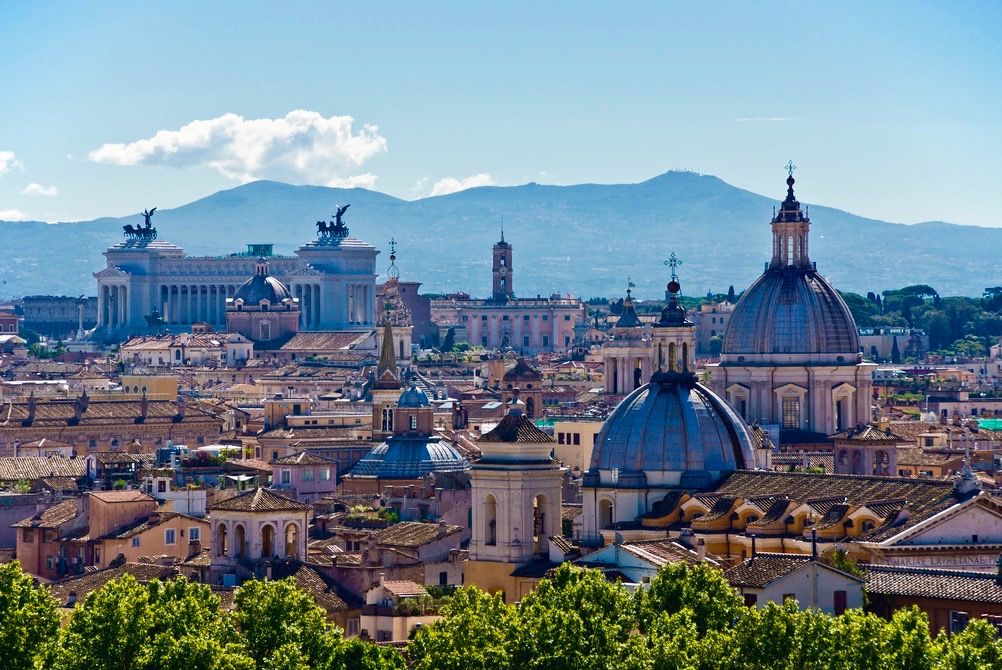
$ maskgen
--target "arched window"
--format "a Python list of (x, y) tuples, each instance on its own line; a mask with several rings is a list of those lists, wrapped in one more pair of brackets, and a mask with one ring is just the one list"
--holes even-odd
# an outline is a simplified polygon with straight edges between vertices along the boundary
[(552, 534), (550, 527), (551, 520), (547, 517), (546, 512), (547, 498), (542, 495), (536, 495), (533, 500), (533, 551), (537, 554), (541, 554), (548, 551), (548, 537)]
[(599, 529), (610, 527), (613, 523), (614, 515), (614, 505), (612, 501), (607, 499), (603, 499), (599, 501), (598, 510), (598, 523)]
[(288, 558), (298, 558), (298, 537), (299, 531), (297, 523), (290, 523), (286, 525), (285, 536), (285, 556)]
[(242, 524), (238, 524), (234, 529), (235, 553), (235, 558), (242, 559), (246, 557), (246, 536), (244, 527)]
[(485, 537), (484, 544), (493, 546), (497, 544), (497, 505), (496, 500), (493, 495), (488, 495), (485, 500), (484, 505)]
[(688, 370), (688, 362), (689, 358), (688, 349), (688, 344), (683, 342), (682, 347), (682, 355), (681, 368), (684, 372)]
[(216, 537), (214, 543), (215, 555), (219, 557), (223, 557), (227, 556), (228, 546), (227, 528), (225, 524), (219, 523), (217, 527)]
[(669, 371), (674, 371), (677, 369), (676, 364), (676, 344), (673, 342), (669, 343), (668, 354), (668, 361)]
[(275, 553), (274, 541), (275, 537), (275, 530), (273, 526), (268, 523), (261, 528), (261, 543), (262, 548), (261, 553), (261, 558), (271, 558)]
[(390, 407), (386, 407), (382, 409), (381, 430), (384, 432), (393, 432), (393, 409)]

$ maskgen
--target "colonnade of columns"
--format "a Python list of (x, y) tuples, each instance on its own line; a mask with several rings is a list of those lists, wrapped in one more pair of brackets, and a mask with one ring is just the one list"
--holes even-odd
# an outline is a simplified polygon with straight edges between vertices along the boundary
[(131, 316), (129, 305), (128, 287), (124, 285), (106, 285), (100, 287), (100, 293), (98, 303), (98, 323), (99, 327), (117, 328), (128, 323)]
[(160, 286), (160, 307), (167, 324), (173, 325), (188, 324), (203, 321), (216, 324), (225, 322), (226, 299), (232, 297), (237, 287), (236, 285), (215, 284), (209, 285), (170, 284)]
[(320, 286), (316, 284), (293, 284), (290, 288), (294, 297), (298, 300), (300, 312), (300, 318), (299, 325), (301, 329), (310, 329), (319, 327), (321, 324), (321, 307)]
[(365, 324), (371, 322), (369, 315), (373, 313), (373, 302), (374, 297), (373, 292), (370, 286), (365, 284), (348, 284), (348, 321), (352, 324)]

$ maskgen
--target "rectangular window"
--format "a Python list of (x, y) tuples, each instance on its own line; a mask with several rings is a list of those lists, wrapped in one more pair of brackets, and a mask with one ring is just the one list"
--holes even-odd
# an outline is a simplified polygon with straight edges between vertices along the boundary
[(564, 444), (565, 442), (565, 435), (563, 432), (559, 432), (561, 433), (558, 433), (558, 444)]
[(529, 321), (529, 315), (524, 315), (523, 317), (523, 321)]
[(445, 571), (441, 571), (439, 574), (439, 585), (444, 586), (448, 585), (448, 573)]
[(746, 593), (744, 596), (744, 605), (747, 607), (752, 607), (756, 606), (757, 602), (757, 594), (750, 593)]
[(412, 414), (409, 418), (410, 422), (410, 430), (412, 431), (416, 431), (418, 427), (417, 422), (417, 416)]
[(132, 539), (131, 543), (132, 547), (136, 548), (140, 547), (141, 541), (141, 540), (140, 536), (134, 536)]
[(200, 541), (200, 527), (190, 527), (188, 531), (189, 535), (189, 541), (193, 542)]
[(351, 636), (355, 636), (359, 634), (360, 630), (360, 619), (357, 617), (353, 617), (347, 621), (347, 626), (346, 631), (347, 635)]
[(565, 315), (564, 318), (565, 321), (570, 321), (571, 319), (570, 315)]
[(544, 321), (548, 321), (549, 319), (548, 315), (543, 315), (542, 320)]
[(954, 634), (962, 632), (966, 627), (969, 621), (969, 613), (962, 611), (950, 611), (950, 632)]
[(792, 429), (799, 429), (801, 424), (800, 421), (800, 403), (799, 398), (784, 398), (782, 402), (782, 424), (783, 428)]
[(508, 315), (504, 315), (502, 318), (503, 321), (507, 321), (509, 320), (509, 316)]
[(312, 482), (314, 478), (314, 470), (311, 468), (305, 468), (303, 471), (303, 482)]
[(580, 445), (580, 434), (578, 433), (574, 433), (573, 436), (573, 444), (577, 446), (578, 445)]
[(320, 481), (329, 481), (331, 477), (331, 472), (330, 468), (324, 468), (319, 471), (320, 477), (319, 476)]
[(172, 545), (176, 544), (176, 530), (171, 528), (165, 530), (165, 545)]
[(547, 335), (543, 335), (542, 338), (542, 346), (544, 347), (548, 347), (549, 345), (549, 339)]
[(159, 480), (157, 483), (157, 489), (158, 493), (167, 493), (167, 480)]
[(280, 483), (284, 485), (291, 485), (291, 471), (287, 469), (282, 469), (280, 475)]
[(530, 337), (528, 336), (523, 336), (523, 346), (526, 347), (530, 346)]
[(23, 543), (34, 543), (34, 528), (24, 528), (23, 531)]
[(833, 596), (833, 607), (835, 615), (841, 615), (847, 610), (847, 592), (843, 590), (835, 590)]

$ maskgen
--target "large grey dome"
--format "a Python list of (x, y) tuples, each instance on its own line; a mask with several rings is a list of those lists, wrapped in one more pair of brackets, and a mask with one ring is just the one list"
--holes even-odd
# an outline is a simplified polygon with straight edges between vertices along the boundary
[(266, 299), (272, 304), (278, 304), (288, 298), (292, 298), (291, 294), (287, 288), (282, 282), (268, 274), (268, 263), (262, 259), (258, 262), (254, 276), (239, 287), (234, 294), (234, 300), (241, 300), (248, 305), (256, 305)]
[[(620, 403), (606, 421), (597, 437), (585, 483), (592, 486), (611, 483), (616, 486), (637, 488), (654, 487), (707, 488), (728, 472), (754, 466), (752, 441), (742, 420), (714, 393), (699, 383), (691, 373), (658, 372), (654, 374), (650, 383), (637, 389)], [(615, 473), (615, 482), (610, 481), (610, 473)]]
[(858, 357), (860, 349), (857, 328), (849, 308), (836, 290), (812, 268), (792, 267), (777, 267), (769, 269), (746, 290), (734, 308), (722, 344), (722, 356), (732, 360), (734, 355), (797, 354), (826, 355), (844, 357), (844, 362), (854, 361)]

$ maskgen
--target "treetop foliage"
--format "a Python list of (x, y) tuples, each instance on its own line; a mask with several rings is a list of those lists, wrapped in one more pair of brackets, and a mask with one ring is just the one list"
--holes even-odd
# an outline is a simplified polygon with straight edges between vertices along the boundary
[(323, 610), (291, 580), (247, 582), (235, 592), (233, 612), (226, 611), (209, 587), (178, 578), (141, 584), (129, 575), (109, 582), (78, 603), (61, 629), (58, 608), (48, 593), (13, 563), (0, 566), (0, 647), (5, 669), (102, 670), (404, 670), (718, 670), (995, 670), (1002, 667), (1002, 641), (988, 622), (974, 619), (961, 634), (930, 636), (926, 615), (916, 608), (898, 611), (889, 621), (855, 609), (835, 617), (811, 610), (801, 611), (793, 601), (756, 608), (746, 607), (720, 571), (705, 565), (669, 564), (645, 588), (631, 592), (619, 582), (609, 582), (603, 573), (563, 563), (516, 606), (472, 587), (460, 588), (441, 609), (442, 619), (415, 631), (404, 655), (398, 650), (355, 639), (345, 641), (341, 630), (327, 621)]

